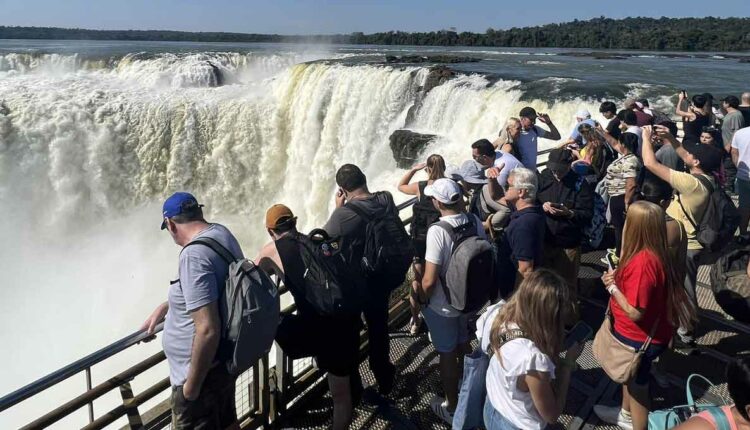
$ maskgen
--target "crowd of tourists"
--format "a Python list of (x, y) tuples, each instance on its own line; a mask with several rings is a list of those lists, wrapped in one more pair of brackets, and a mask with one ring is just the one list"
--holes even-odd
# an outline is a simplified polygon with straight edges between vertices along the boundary
[[(336, 174), (335, 209), (324, 226), (307, 234), (298, 230), (298, 219), (285, 204), (276, 204), (266, 211), (265, 226), (271, 240), (252, 261), (245, 259), (236, 238), (223, 225), (205, 222), (201, 204), (189, 193), (176, 193), (163, 203), (162, 225), (181, 248), (178, 279), (170, 284), (168, 301), (158, 307), (142, 326), (151, 332), (164, 320), (163, 344), (170, 370), (173, 428), (229, 428), (237, 425), (233, 391), (241, 336), (233, 329), (236, 297), (223, 289), (269, 276), (280, 279), (294, 298), (296, 313), (283, 316), (273, 328), (274, 339), (290, 358), (314, 357), (316, 367), (326, 373), (333, 403), (332, 428), (346, 429), (365, 391), (359, 372), (361, 328), (366, 325), (369, 364), (380, 396), (389, 397), (399, 375), (390, 358), (389, 307), (392, 292), (407, 283), (411, 314), (408, 330), (417, 337), (426, 331), (439, 358), (440, 394), (431, 401), (431, 410), (452, 429), (543, 429), (562, 415), (572, 374), (586, 341), (594, 336), (594, 355), (609, 377), (622, 385), (622, 404), (617, 406), (596, 405), (593, 409), (602, 421), (627, 429), (647, 429), (651, 397), (649, 385), (657, 358), (669, 348), (695, 348), (697, 269), (739, 233), (745, 235), (750, 215), (750, 95), (725, 97), (717, 110), (709, 93), (690, 97), (681, 91), (675, 115), (683, 118), (682, 139), (673, 117), (650, 107), (647, 100), (626, 100), (620, 110), (614, 102), (602, 102), (600, 112), (607, 122), (597, 122), (585, 108), (575, 113), (576, 127), (564, 138), (548, 116), (526, 106), (506, 123), (493, 143), (484, 138), (466, 146), (467, 161), (450, 169), (441, 155), (434, 153), (405, 173), (398, 185), (399, 192), (416, 197), (408, 233), (404, 228), (391, 192), (370, 190), (364, 171), (352, 164), (341, 165)], [(578, 274), (582, 250), (599, 249), (609, 243), (602, 283), (610, 297), (601, 328), (593, 330), (580, 320)], [(750, 428), (750, 359), (732, 361), (727, 368), (728, 389), (734, 403), (718, 413), (736, 429)], [(716, 415), (704, 412), (679, 425), (681, 429), (719, 429)], [(557, 141), (541, 171), (537, 170), (540, 138)], [(725, 191), (737, 192), (740, 206), (736, 210)], [(472, 352), (471, 339), (478, 338), (478, 348)], [(422, 170), (427, 179), (413, 181)]]

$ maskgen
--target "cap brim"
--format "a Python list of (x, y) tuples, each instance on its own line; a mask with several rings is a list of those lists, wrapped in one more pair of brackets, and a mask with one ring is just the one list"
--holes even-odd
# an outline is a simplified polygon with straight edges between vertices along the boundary
[(434, 188), (432, 184), (428, 185), (424, 188), (424, 195), (430, 197), (434, 197)]
[(465, 177), (461, 179), (464, 180), (462, 181), (472, 184), (484, 184), (488, 183), (487, 179), (481, 179), (473, 177)]

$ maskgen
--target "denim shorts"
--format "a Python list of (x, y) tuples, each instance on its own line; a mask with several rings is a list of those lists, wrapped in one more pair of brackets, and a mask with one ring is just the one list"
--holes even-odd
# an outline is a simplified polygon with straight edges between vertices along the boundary
[[(651, 365), (653, 361), (667, 349), (667, 345), (651, 343), (641, 358), (641, 362), (635, 377), (635, 384), (642, 385), (649, 383)], [(613, 330), (614, 336), (621, 342), (636, 349), (640, 349), (644, 342), (641, 342), (629, 339), (625, 337)]]
[(750, 181), (742, 180), (744, 179), (737, 178), (735, 182), (735, 190), (738, 195), (738, 207), (745, 209), (750, 209)]
[(430, 339), (438, 353), (445, 353), (452, 352), (458, 346), (469, 341), (469, 331), (468, 326), (469, 314), (464, 314), (454, 317), (449, 317), (441, 315), (428, 307), (424, 307), (422, 311), (423, 316), (428, 328)]
[(486, 430), (521, 430), (514, 425), (493, 407), (489, 398), (486, 398), (483, 414), (484, 422)]

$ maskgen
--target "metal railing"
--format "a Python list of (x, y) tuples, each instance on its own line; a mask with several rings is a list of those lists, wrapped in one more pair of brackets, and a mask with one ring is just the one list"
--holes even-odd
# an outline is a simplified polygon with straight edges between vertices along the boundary
[[(85, 407), (88, 409), (88, 423), (82, 428), (91, 429), (100, 429), (127, 415), (130, 428), (162, 428), (168, 425), (169, 404), (167, 399), (143, 415), (138, 410), (139, 406), (161, 394), (170, 387), (168, 378), (161, 379), (135, 396), (130, 381), (167, 359), (163, 351), (157, 353), (97, 385), (92, 387), (91, 371), (92, 367), (148, 339), (155, 337), (164, 328), (162, 323), (157, 326), (154, 334), (149, 334), (142, 330), (136, 332), (0, 398), (0, 413), (20, 404), (24, 401), (83, 372), (86, 380), (86, 392), (46, 413), (23, 427), (25, 429), (43, 428), (53, 424)], [(240, 419), (243, 428), (255, 428), (277, 422), (281, 413), (294, 403), (299, 403), (298, 398), (323, 376), (313, 367), (310, 360), (298, 360), (305, 364), (295, 369), (293, 360), (289, 359), (277, 344), (274, 355), (275, 364), (269, 368), (270, 354), (238, 378), (238, 387), (248, 400)], [(97, 417), (94, 408), (94, 401), (108, 393), (119, 389), (123, 403)], [(409, 311), (398, 299), (390, 310), (392, 322), (396, 322)], [(417, 198), (412, 198), (396, 206), (400, 211), (413, 205)], [(282, 309), (282, 314), (295, 312), (296, 306), (292, 304)], [(411, 222), (411, 217), (404, 219), (405, 226)], [(281, 295), (287, 291), (283, 285), (280, 290)], [(363, 343), (367, 335), (363, 331), (362, 336)]]

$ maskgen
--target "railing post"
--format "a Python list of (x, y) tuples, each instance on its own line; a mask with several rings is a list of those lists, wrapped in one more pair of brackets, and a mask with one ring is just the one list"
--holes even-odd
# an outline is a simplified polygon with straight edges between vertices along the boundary
[(286, 388), (289, 383), (287, 372), (288, 366), (287, 361), (288, 361), (281, 347), (276, 342), (275, 346), (276, 350), (276, 355), (274, 371), (274, 385), (271, 398), (272, 402), (271, 407), (272, 421), (276, 421), (286, 409)]
[[(85, 370), (86, 382), (87, 392), (91, 390), (92, 389), (92, 385), (91, 368), (86, 366)], [(88, 407), (89, 423), (93, 422), (94, 420), (94, 414), (93, 401), (92, 401), (88, 403)]]
[(263, 418), (263, 423), (265, 427), (268, 427), (271, 418), (270, 415), (270, 387), (269, 362), (268, 355), (265, 356), (260, 359), (260, 368), (261, 378), (259, 383), (261, 414)]
[(136, 430), (143, 428), (143, 421), (137, 407), (133, 405), (135, 399), (130, 382), (126, 382), (119, 386), (120, 391), (123, 401), (123, 405), (125, 408), (129, 424), (131, 429)]

